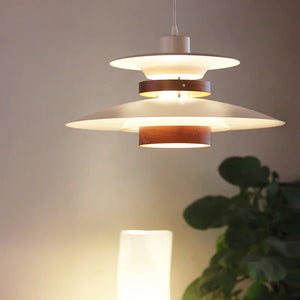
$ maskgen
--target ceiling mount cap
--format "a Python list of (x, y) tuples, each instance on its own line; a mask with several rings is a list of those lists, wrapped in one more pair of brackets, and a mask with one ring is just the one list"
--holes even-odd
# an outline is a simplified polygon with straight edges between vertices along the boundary
[(186, 36), (165, 36), (160, 38), (160, 52), (163, 53), (190, 53), (190, 37)]

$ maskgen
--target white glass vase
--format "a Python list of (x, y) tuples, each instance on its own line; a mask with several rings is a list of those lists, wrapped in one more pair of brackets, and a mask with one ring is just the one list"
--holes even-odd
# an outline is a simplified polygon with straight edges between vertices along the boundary
[(120, 245), (118, 267), (118, 300), (170, 300), (170, 272), (172, 245), (172, 232), (163, 230), (146, 231), (132, 230), (121, 231), (120, 240)]

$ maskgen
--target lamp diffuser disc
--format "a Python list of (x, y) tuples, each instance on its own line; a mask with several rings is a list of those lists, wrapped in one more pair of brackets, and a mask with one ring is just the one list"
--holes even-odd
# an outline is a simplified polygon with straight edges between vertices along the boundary
[(233, 67), (241, 64), (238, 60), (231, 58), (213, 55), (205, 54), (181, 53), (168, 53), (164, 54), (148, 54), (140, 56), (132, 56), (118, 59), (110, 62), (111, 66), (123, 69), (136, 70), (142, 71), (148, 79), (179, 79), (201, 79), (208, 70), (213, 70)]
[(238, 106), (210, 100), (202, 99), (188, 99), (184, 100), (174, 99), (165, 99), (161, 100), (155, 99), (147, 99), (115, 106), (84, 117), (76, 121), (66, 124), (66, 126), (74, 128), (96, 130), (109, 130), (133, 132), (138, 132), (140, 127), (153, 126), (206, 126), (210, 127), (212, 132), (231, 130), (239, 130), (264, 128), (280, 126), (286, 123), (255, 111)]

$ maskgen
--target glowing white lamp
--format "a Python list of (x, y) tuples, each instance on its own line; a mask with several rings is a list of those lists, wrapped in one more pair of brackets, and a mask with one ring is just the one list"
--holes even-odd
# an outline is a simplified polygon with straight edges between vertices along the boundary
[(172, 242), (172, 232), (163, 230), (146, 231), (134, 230), (121, 231), (119, 257), (118, 266), (118, 300), (170, 300), (170, 273)]

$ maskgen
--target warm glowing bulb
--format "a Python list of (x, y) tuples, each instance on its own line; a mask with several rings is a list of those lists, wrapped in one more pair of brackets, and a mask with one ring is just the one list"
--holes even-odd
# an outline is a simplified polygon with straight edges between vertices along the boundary
[(199, 148), (203, 148), (210, 147), (210, 145), (206, 144), (187, 143), (159, 143), (155, 144), (152, 144), (140, 145), (140, 147), (147, 148), (156, 148), (173, 149), (180, 149)]
[(156, 80), (173, 79), (177, 79), (179, 78), (189, 80), (195, 80), (203, 78), (204, 75), (192, 74), (179, 73), (171, 74), (173, 73), (168, 74), (164, 74), (165, 73), (161, 74), (153, 74), (147, 75), (146, 73), (146, 77), (151, 80)]
[(189, 97), (189, 92), (187, 91), (160, 91), (156, 94), (158, 94), (157, 98), (160, 99), (174, 99), (178, 98), (180, 100), (188, 99)]
[(147, 231), (121, 231), (118, 270), (118, 300), (170, 300), (170, 266), (171, 262), (172, 234), (170, 231)]

